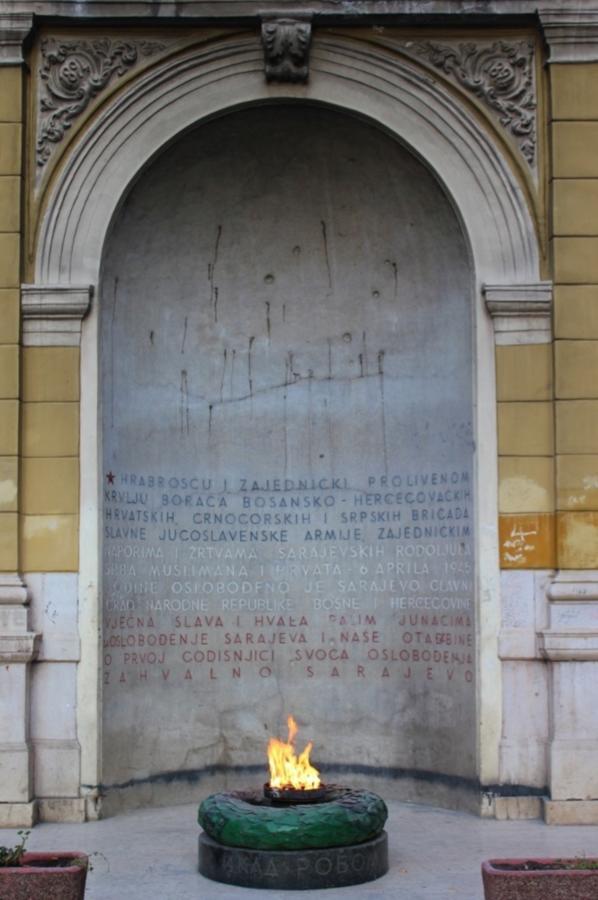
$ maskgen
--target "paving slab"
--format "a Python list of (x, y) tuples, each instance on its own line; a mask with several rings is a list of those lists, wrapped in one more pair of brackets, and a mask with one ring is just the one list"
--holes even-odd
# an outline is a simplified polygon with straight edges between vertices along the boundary
[[(92, 858), (94, 868), (89, 877), (86, 900), (243, 900), (301, 897), (305, 899), (325, 896), (326, 900), (401, 900), (483, 900), (479, 863), (485, 858), (505, 856), (589, 856), (598, 854), (598, 826), (548, 826), (539, 820), (500, 821), (480, 819), (470, 814), (390, 801), (388, 828), (390, 852), (390, 869), (387, 875), (369, 884), (318, 891), (273, 891), (231, 887), (206, 880), (197, 871), (197, 841), (200, 829), (196, 822), (197, 804), (141, 810), (86, 824), (40, 824), (33, 829), (29, 841), (31, 850), (72, 849), (98, 855)], [(16, 830), (0, 829), (0, 843), (7, 844), (16, 838)]]

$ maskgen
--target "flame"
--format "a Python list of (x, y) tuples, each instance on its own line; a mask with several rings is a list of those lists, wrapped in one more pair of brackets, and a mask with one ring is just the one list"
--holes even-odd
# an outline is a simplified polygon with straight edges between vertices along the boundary
[(268, 745), (268, 759), (270, 771), (270, 787), (279, 789), (292, 788), (301, 790), (310, 789), (317, 789), (320, 785), (319, 772), (310, 764), (309, 757), (312, 747), (312, 742), (308, 743), (303, 751), (297, 758), (295, 754), (294, 741), (298, 729), (294, 718), (290, 715), (287, 720), (288, 728), (288, 739), (286, 743), (276, 738), (271, 738)]

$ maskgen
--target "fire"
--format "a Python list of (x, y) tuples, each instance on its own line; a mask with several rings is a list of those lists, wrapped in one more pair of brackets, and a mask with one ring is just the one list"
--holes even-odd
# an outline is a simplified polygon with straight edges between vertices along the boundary
[(276, 738), (271, 738), (268, 745), (268, 759), (270, 771), (270, 787), (279, 789), (292, 788), (300, 790), (310, 790), (317, 789), (320, 785), (319, 772), (310, 764), (309, 757), (312, 747), (312, 742), (308, 743), (302, 753), (297, 757), (295, 753), (294, 740), (298, 730), (297, 725), (293, 717), (289, 716), (287, 721), (288, 727), (288, 739), (286, 743)]

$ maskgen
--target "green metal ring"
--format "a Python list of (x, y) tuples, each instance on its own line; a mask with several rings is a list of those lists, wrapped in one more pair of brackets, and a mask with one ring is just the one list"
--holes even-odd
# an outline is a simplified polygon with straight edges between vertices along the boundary
[(227, 846), (266, 850), (293, 850), (335, 847), (361, 843), (372, 839), (381, 833), (388, 814), (387, 808), (382, 798), (371, 792), (330, 785), (327, 793), (328, 799), (321, 803), (278, 806), (267, 805), (259, 791), (240, 791), (216, 793), (205, 799), (199, 807), (198, 820), (205, 832), (213, 839)]

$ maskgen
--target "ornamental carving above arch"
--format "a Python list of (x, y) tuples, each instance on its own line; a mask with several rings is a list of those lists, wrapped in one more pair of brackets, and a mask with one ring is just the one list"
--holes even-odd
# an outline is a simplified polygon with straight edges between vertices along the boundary
[(50, 157), (53, 146), (62, 141), (66, 132), (81, 113), (85, 111), (92, 99), (99, 95), (112, 80), (120, 78), (143, 58), (153, 56), (166, 48), (165, 43), (157, 41), (112, 40), (108, 38), (92, 40), (61, 40), (46, 37), (41, 43), (41, 63), (39, 71), (39, 102), (36, 153), (37, 165), (42, 168)]
[[(535, 72), (535, 46), (532, 39), (508, 40), (411, 40), (391, 38), (382, 28), (374, 37), (374, 42), (397, 50), (438, 74), (467, 96), (473, 97), (494, 123), (504, 130), (533, 172), (537, 164), (537, 96)], [(200, 31), (189, 34), (183, 41), (179, 38), (152, 40), (131, 36), (71, 40), (55, 37), (47, 37), (41, 42), (38, 75), (38, 97), (36, 151), (37, 168), (40, 175), (75, 122), (85, 115), (94, 100), (103, 96), (128, 73), (145, 68), (184, 46), (189, 46), (205, 37)], [(264, 78), (268, 80), (306, 81), (308, 77), (309, 34), (302, 33), (301, 54), (290, 75), (286, 70), (280, 75), (280, 61), (273, 69), (272, 48), (265, 42)], [(283, 61), (287, 67), (290, 50), (296, 46), (288, 37), (289, 19), (271, 20), (262, 24), (271, 30), (270, 41), (283, 30), (288, 39)], [(294, 22), (293, 36), (299, 28), (310, 30), (305, 20)]]
[(490, 44), (471, 42), (439, 42), (435, 41), (405, 42), (403, 48), (405, 52), (418, 58), (440, 71), (452, 82), (480, 100), (494, 119), (511, 135), (528, 164), (533, 168), (536, 162), (536, 112), (537, 104), (534, 71), (534, 43), (530, 39), (511, 43), (501, 40)]

